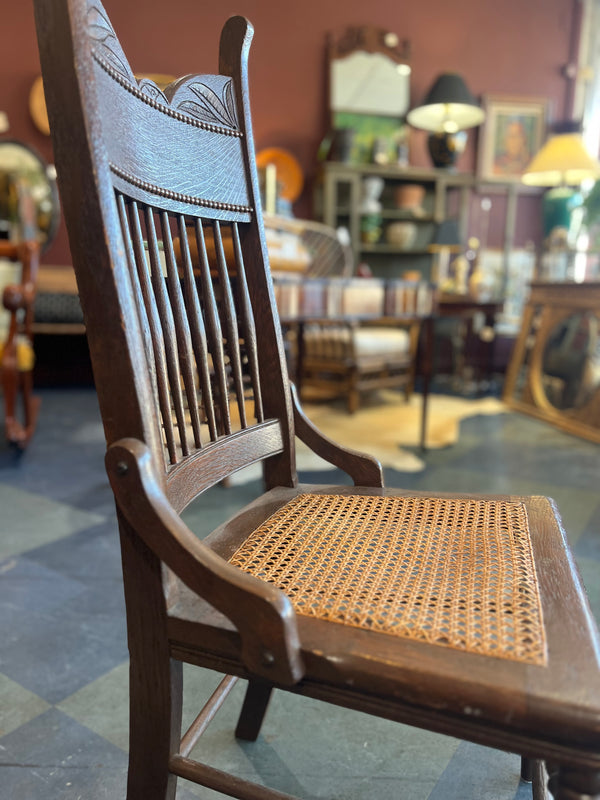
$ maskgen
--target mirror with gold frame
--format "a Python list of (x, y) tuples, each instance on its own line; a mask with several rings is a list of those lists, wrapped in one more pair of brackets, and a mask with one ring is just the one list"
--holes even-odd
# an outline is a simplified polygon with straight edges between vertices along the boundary
[(600, 443), (600, 283), (566, 284), (534, 283), (506, 378), (504, 399), (511, 408), (531, 414), (554, 424), (559, 428)]

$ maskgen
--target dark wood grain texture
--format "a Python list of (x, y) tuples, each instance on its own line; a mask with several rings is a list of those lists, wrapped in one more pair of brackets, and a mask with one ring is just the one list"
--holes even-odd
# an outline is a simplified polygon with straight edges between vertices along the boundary
[[(322, 435), (304, 415), (288, 377), (265, 244), (248, 97), (247, 59), (253, 29), (239, 16), (228, 21), (221, 36), (219, 74), (183, 78), (162, 90), (149, 80), (136, 81), (101, 5), (95, 0), (36, 0), (36, 23), (58, 173), (107, 442), (106, 466), (118, 509), (130, 653), (130, 748), (128, 800), (173, 800), (178, 775), (237, 798), (286, 797), (191, 759), (191, 748), (219, 708), (237, 675), (250, 681), (237, 732), (242, 739), (257, 737), (273, 687), (514, 752), (534, 762), (553, 761), (551, 787), (560, 800), (597, 797), (600, 771), (600, 690), (598, 634), (554, 503), (538, 497), (446, 497), (451, 508), (466, 499), (484, 505), (514, 503), (525, 510), (546, 641), (545, 663), (527, 663), (336, 622), (298, 612), (284, 589), (228, 562), (259, 526), (302, 494), (333, 495), (341, 505), (354, 499), (418, 497), (420, 493), (383, 489), (381, 467), (374, 459), (345, 450)], [(179, 513), (198, 496), (239, 469), (259, 461), (263, 467), (266, 492), (201, 541), (183, 522)], [(219, 671), (228, 676), (181, 740), (182, 662)], [(297, 485), (294, 437), (352, 477), (354, 487)], [(368, 517), (360, 522), (374, 546), (382, 530)], [(452, 539), (456, 530), (449, 524), (442, 533)], [(542, 798), (541, 777), (534, 791)]]

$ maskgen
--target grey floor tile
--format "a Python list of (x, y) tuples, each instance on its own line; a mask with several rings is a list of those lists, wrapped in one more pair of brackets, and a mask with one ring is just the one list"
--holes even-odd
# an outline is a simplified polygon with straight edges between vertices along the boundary
[(112, 518), (70, 536), (28, 552), (27, 559), (46, 565), (63, 576), (86, 581), (96, 578), (110, 578), (121, 579), (122, 572), (119, 537), (116, 518)]
[(79, 581), (66, 578), (55, 571), (26, 557), (15, 557), (0, 561), (0, 615), (6, 619), (13, 614), (48, 612), (76, 597), (85, 591), (85, 585)]
[[(221, 769), (230, 770), (240, 776), (304, 798), (387, 798), (390, 787), (400, 780), (403, 790), (398, 796), (417, 799), (426, 798), (453, 755), (458, 743), (452, 739), (279, 691), (274, 693), (257, 742), (248, 743), (235, 740), (234, 731), (243, 697), (244, 684), (240, 681), (195, 750), (194, 755)], [(184, 674), (186, 704), (185, 723), (189, 723), (217, 684), (219, 677), (212, 672), (185, 667)]]
[(575, 551), (576, 555), (580, 555), (598, 561), (600, 567), (600, 503), (590, 516), (588, 523), (577, 543)]
[(428, 800), (464, 800), (468, 797), (477, 800), (525, 800), (532, 797), (531, 786), (520, 782), (520, 758), (514, 755), (479, 746), (466, 742), (461, 742), (454, 756), (445, 770), (438, 784), (429, 796)]
[(119, 580), (106, 580), (101, 587), (93, 585), (72, 601), (45, 612), (16, 615), (13, 624), (6, 630), (6, 620), (0, 620), (0, 635), (4, 634), (2, 657), (2, 671), (8, 676), (50, 703), (58, 702), (125, 660), (127, 652), (122, 586)]
[(0, 752), (0, 783), (7, 798), (29, 800), (115, 800), (125, 796), (127, 760), (126, 754), (103, 739), (55, 709), (51, 709), (2, 739), (2, 748)]
[(33, 768), (48, 767), (69, 768), (80, 767), (122, 765), (125, 761), (124, 752), (55, 708), (50, 709), (1, 739), (3, 748), (0, 752), (0, 763), (5, 764), (19, 763)]
[(25, 491), (0, 482), (0, 508), (2, 508), (2, 535), (0, 539), (0, 558), (21, 554), (69, 535), (104, 520), (100, 515), (76, 509), (69, 505), (52, 500), (30, 491)]
[(518, 478), (527, 479), (533, 475), (543, 475), (546, 483), (550, 485), (564, 486), (595, 491), (600, 470), (600, 447), (592, 443), (577, 441), (574, 447), (562, 447), (560, 451), (555, 447), (548, 444), (535, 446), (524, 437), (512, 439), (504, 438), (496, 440), (493, 451), (486, 442), (470, 450), (462, 456), (453, 460), (453, 464), (458, 468), (477, 469), (490, 474), (508, 474)]
[(105, 768), (93, 765), (79, 768), (64, 768), (52, 766), (42, 766), (34, 768), (14, 766), (10, 767), (0, 766), (0, 785), (5, 797), (11, 800), (121, 800), (125, 797), (127, 774), (127, 767), (126, 763), (119, 767)]
[(128, 687), (129, 661), (125, 661), (63, 700), (57, 706), (60, 710), (123, 750), (127, 752), (129, 732)]

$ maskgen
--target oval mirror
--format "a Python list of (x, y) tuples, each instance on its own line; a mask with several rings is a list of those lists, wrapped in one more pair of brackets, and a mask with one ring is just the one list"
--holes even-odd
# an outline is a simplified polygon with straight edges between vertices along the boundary
[(37, 238), (40, 243), (41, 251), (45, 251), (51, 243), (56, 233), (60, 218), (60, 207), (54, 166), (48, 164), (29, 146), (21, 142), (9, 139), (0, 141), (0, 238), (14, 241), (25, 238)]
[(551, 405), (560, 410), (578, 409), (588, 404), (600, 386), (600, 360), (599, 319), (592, 311), (572, 313), (554, 326), (545, 346), (542, 363), (542, 382), (545, 394)]

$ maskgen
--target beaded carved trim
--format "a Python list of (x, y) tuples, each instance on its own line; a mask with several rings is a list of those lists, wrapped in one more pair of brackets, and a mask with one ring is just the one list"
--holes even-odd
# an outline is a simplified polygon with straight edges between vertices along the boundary
[(251, 206), (204, 199), (166, 189), (157, 185), (142, 180), (111, 163), (110, 168), (113, 173), (125, 181), (147, 192), (176, 201), (214, 209), (244, 213), (252, 213), (253, 209)]
[(135, 85), (131, 83), (97, 53), (93, 50), (92, 55), (94, 59), (105, 72), (125, 89), (140, 100), (155, 109), (179, 121), (201, 129), (224, 135), (242, 138), (244, 134), (239, 129), (226, 127), (201, 121), (157, 101), (153, 98), (143, 92)]
[(291, 501), (257, 528), (230, 559), (231, 564), (279, 587), (290, 599), (298, 614), (489, 656), (494, 656), (540, 665), (546, 664), (545, 631), (525, 505), (501, 501), (304, 494)]

